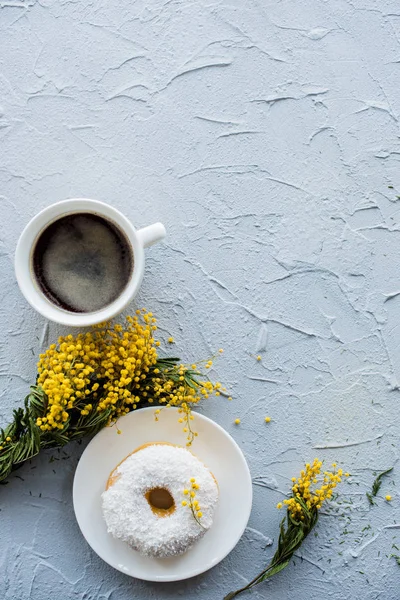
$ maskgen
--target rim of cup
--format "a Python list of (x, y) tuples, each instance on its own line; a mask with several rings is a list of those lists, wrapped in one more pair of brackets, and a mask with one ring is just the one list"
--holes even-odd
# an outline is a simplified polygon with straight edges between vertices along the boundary
[[(144, 272), (144, 250), (136, 229), (125, 215), (115, 208), (103, 202), (86, 198), (73, 198), (58, 202), (47, 207), (32, 218), (23, 230), (18, 241), (15, 254), (15, 271), (18, 284), (22, 293), (30, 305), (43, 316), (50, 320), (63, 325), (81, 327), (89, 326), (111, 319), (124, 310), (135, 296), (140, 287)], [(45, 228), (53, 222), (64, 216), (82, 212), (95, 214), (112, 222), (122, 231), (132, 248), (134, 264), (131, 275), (123, 291), (113, 302), (97, 311), (81, 313), (68, 311), (51, 303), (40, 289), (33, 272), (32, 259), (32, 254), (36, 241)]]

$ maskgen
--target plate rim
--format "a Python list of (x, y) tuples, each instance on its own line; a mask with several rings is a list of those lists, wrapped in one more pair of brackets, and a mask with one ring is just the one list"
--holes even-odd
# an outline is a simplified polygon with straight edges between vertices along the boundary
[[(83, 531), (77, 513), (76, 505), (77, 501), (77, 474), (83, 457), (98, 436), (102, 434), (105, 428), (99, 431), (89, 442), (80, 457), (75, 470), (72, 489), (72, 496), (74, 513), (80, 532), (92, 551), (111, 567), (130, 577), (144, 581), (160, 583), (165, 582), (183, 581), (190, 578), (197, 576), (213, 568), (228, 556), (236, 546), (242, 537), (248, 524), (249, 519), (252, 511), (253, 497), (253, 491), (251, 473), (246, 459), (242, 450), (234, 438), (220, 425), (210, 418), (196, 411), (192, 411), (193, 415), (207, 422), (217, 429), (218, 433), (228, 439), (231, 444), (235, 447), (242, 463), (247, 481), (247, 486), (249, 493), (249, 500), (244, 520), (244, 524), (234, 542), (222, 554), (218, 559), (205, 567), (200, 565), (183, 576), (179, 575), (160, 575), (150, 576), (134, 574), (125, 570), (105, 557), (101, 551), (95, 550)], [(137, 409), (141, 412), (154, 412), (154, 407), (150, 406)], [(135, 410), (117, 420), (121, 421), (126, 417), (128, 418), (138, 411)], [(178, 408), (170, 406), (167, 410), (177, 412)]]

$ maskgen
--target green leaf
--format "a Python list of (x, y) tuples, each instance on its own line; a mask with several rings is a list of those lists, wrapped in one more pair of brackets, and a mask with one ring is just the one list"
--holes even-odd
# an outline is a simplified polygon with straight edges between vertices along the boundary
[(399, 565), (400, 567), (400, 556), (398, 555), (392, 554), (391, 553), (390, 558), (395, 558), (395, 559), (397, 563), (397, 565)]
[(372, 506), (376, 504), (374, 501), (372, 496), (371, 493), (367, 492), (366, 495), (366, 496), (368, 500), (370, 505), (372, 505)]
[(383, 477), (392, 472), (393, 471), (393, 467), (392, 467), (380, 473), (376, 478), (373, 483), (371, 493), (367, 492), (366, 495), (370, 505), (372, 505), (376, 504), (373, 499), (373, 497), (376, 497), (381, 487)]
[(236, 592), (231, 592), (227, 594), (224, 598), (224, 600), (232, 600), (242, 591), (234, 591)]
[(163, 369), (165, 366), (174, 367), (175, 367), (177, 363), (178, 363), (182, 360), (181, 359), (177, 357), (170, 357), (166, 358), (158, 358), (157, 360), (156, 367), (160, 365)]
[(43, 389), (39, 386), (31, 386), (31, 392), (24, 401), (29, 401), (30, 412), (32, 416), (36, 418), (44, 416), (47, 411), (48, 399), (46, 394)]
[(286, 560), (270, 570), (259, 580), (257, 581), (259, 582), (263, 581), (269, 578), (283, 570), (285, 568), (286, 568), (290, 561), (291, 560)]
[(186, 378), (185, 376), (185, 382), (191, 389), (196, 390), (199, 386), (199, 384), (192, 378), (187, 376)]

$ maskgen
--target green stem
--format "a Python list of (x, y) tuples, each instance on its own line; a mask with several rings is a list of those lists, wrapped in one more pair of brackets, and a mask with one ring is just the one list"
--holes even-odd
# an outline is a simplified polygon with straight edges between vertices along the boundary
[[(305, 521), (295, 521), (288, 511), (280, 526), (280, 533), (278, 541), (278, 547), (271, 561), (266, 568), (245, 586), (237, 590), (226, 595), (223, 600), (231, 600), (245, 591), (250, 589), (283, 570), (289, 563), (295, 552), (301, 545), (316, 524), (318, 519), (318, 513), (317, 509), (308, 510), (302, 499), (297, 500), (302, 507)], [(285, 521), (286, 519), (287, 525), (285, 530)]]

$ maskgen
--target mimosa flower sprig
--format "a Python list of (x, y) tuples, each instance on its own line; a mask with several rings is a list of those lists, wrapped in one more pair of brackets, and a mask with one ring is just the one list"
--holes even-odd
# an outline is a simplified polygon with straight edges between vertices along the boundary
[[(319, 512), (324, 502), (332, 497), (334, 489), (341, 480), (343, 473), (342, 469), (336, 470), (337, 465), (333, 462), (332, 471), (324, 471), (322, 482), (319, 477), (323, 463), (316, 458), (312, 464), (307, 463), (299, 478), (292, 478), (292, 495), (282, 503), (278, 503), (277, 508), (281, 509), (283, 505), (287, 505), (287, 513), (280, 525), (280, 532), (278, 542), (278, 548), (268, 566), (248, 584), (242, 588), (225, 596), (224, 600), (231, 600), (243, 592), (250, 589), (283, 570), (289, 563), (294, 554), (299, 548), (317, 523)], [(349, 473), (345, 473), (346, 478)]]
[[(191, 427), (192, 407), (212, 394), (219, 396), (222, 389), (220, 382), (214, 383), (194, 365), (184, 365), (178, 357), (162, 358), (158, 356), (159, 341), (155, 340), (156, 320), (151, 312), (141, 309), (132, 317), (127, 317), (126, 325), (104, 323), (94, 327), (93, 331), (60, 337), (57, 344), (52, 344), (39, 358), (37, 379), (25, 401), (24, 407), (14, 411), (13, 420), (4, 430), (0, 429), (0, 481), (4, 480), (13, 470), (45, 448), (61, 447), (70, 442), (96, 433), (105, 426), (116, 423), (118, 418), (141, 406), (156, 404), (163, 407), (176, 406), (180, 412), (179, 421), (185, 424), (184, 430), (187, 434), (187, 445), (191, 444), (196, 434)], [(211, 367), (212, 361), (208, 360), (205, 365), (207, 369)]]
[(192, 513), (194, 519), (200, 527), (204, 528), (203, 524), (201, 523), (201, 519), (203, 515), (199, 502), (196, 498), (196, 492), (200, 487), (195, 478), (190, 478), (190, 489), (186, 488), (183, 490), (184, 500), (182, 500), (182, 506), (188, 506)]

